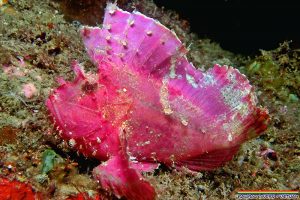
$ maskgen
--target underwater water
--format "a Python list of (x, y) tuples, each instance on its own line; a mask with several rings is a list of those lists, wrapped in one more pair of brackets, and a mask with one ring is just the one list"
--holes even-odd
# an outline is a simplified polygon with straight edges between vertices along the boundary
[[(106, 2), (98, 1), (78, 2), (73, 5), (71, 1), (21, 1), (4, 1), (0, 2), (0, 200), (7, 199), (117, 199), (115, 192), (105, 191), (92, 175), (92, 169), (101, 163), (96, 158), (86, 158), (61, 139), (58, 131), (51, 121), (45, 102), (53, 90), (58, 87), (57, 78), (61, 77), (71, 82), (75, 77), (69, 65), (76, 59), (84, 68), (86, 72), (96, 72), (97, 68), (89, 57), (79, 32), (80, 24), (101, 25), (103, 13), (96, 9), (106, 7)], [(181, 17), (174, 11), (160, 8), (150, 0), (136, 1), (119, 1), (121, 9), (131, 11), (135, 8), (145, 15), (158, 20), (176, 33), (178, 37), (189, 49), (187, 56), (198, 70), (207, 70), (216, 64), (233, 66), (247, 76), (257, 96), (258, 104), (268, 109), (270, 117), (268, 128), (262, 135), (244, 143), (233, 159), (224, 166), (211, 171), (202, 171), (195, 173), (179, 170), (163, 165), (152, 172), (143, 173), (143, 177), (155, 188), (157, 199), (235, 199), (238, 191), (243, 190), (288, 190), (299, 191), (300, 183), (300, 94), (299, 49), (290, 48), (291, 43), (282, 40), (274, 50), (262, 51), (251, 57), (223, 50), (215, 41), (202, 38), (190, 31), (189, 22)]]
[(261, 0), (243, 1), (235, 0), (231, 1), (209, 0), (204, 0), (196, 3), (192, 0), (187, 0), (183, 3), (179, 0), (168, 1), (166, 0), (153, 0), (160, 7), (164, 6), (167, 9), (174, 10), (190, 22), (192, 32), (197, 33), (199, 37), (212, 39), (214, 42), (220, 43), (221, 47), (234, 53), (254, 56), (258, 54), (260, 49), (269, 50), (277, 48), (279, 43), (283, 41), (294, 41), (291, 45), (295, 48), (300, 48), (300, 29), (295, 25), (299, 22), (299, 17), (297, 11), (300, 7), (295, 1), (291, 0), (274, 2), (270, 0), (260, 1)]

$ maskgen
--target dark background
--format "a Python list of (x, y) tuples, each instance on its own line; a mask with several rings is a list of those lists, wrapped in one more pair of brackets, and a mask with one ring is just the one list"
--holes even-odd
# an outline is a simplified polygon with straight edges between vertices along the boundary
[(249, 0), (154, 0), (159, 7), (163, 6), (167, 9), (175, 10), (180, 14), (181, 18), (189, 21), (191, 26), (191, 31), (197, 33), (200, 38), (209, 38), (216, 42), (220, 43), (221, 47), (232, 52), (250, 55), (257, 54), (260, 49), (268, 50), (275, 49), (279, 44), (286, 40), (292, 40), (291, 48), (300, 48), (300, 1), (298, 0)]

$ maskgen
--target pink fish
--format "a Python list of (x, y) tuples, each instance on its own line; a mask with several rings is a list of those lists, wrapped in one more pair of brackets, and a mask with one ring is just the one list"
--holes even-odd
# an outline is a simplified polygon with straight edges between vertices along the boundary
[(211, 170), (221, 166), (232, 159), (242, 143), (261, 134), (267, 128), (268, 118), (267, 110), (256, 106), (256, 96), (246, 77), (232, 67), (216, 65), (206, 72), (199, 71), (186, 59), (187, 50), (175, 34), (157, 21), (135, 11), (131, 13), (121, 10), (114, 4), (108, 4), (106, 11), (102, 28), (94, 27), (84, 27), (81, 32), (88, 54), (99, 69), (97, 75), (85, 75), (79, 64), (73, 62), (73, 67), (76, 77), (72, 83), (59, 79), (60, 85), (50, 96), (46, 103), (61, 136), (71, 146), (86, 156), (94, 157), (104, 162), (93, 170), (94, 176), (100, 183), (103, 188), (109, 190), (119, 197), (123, 196), (129, 199), (155, 199), (155, 192), (150, 183), (143, 179), (141, 172), (150, 171), (157, 168), (160, 163), (179, 169), (186, 168), (192, 171)]

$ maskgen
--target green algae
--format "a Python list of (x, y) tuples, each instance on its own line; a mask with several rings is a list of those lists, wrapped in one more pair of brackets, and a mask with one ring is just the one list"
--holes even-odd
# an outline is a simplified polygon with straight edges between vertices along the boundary
[(56, 152), (50, 149), (48, 149), (44, 151), (42, 155), (42, 167), (41, 172), (42, 174), (46, 174), (54, 168), (55, 163), (55, 159), (58, 155), (55, 153)]
[(285, 102), (298, 102), (300, 94), (300, 69), (299, 71), (300, 58), (299, 51), (290, 49), (289, 47), (289, 43), (285, 41), (279, 48), (272, 51), (262, 51), (261, 55), (256, 57), (248, 66), (244, 68), (245, 73), (250, 77), (259, 77), (257, 83), (265, 92), (272, 93), (273, 97)]

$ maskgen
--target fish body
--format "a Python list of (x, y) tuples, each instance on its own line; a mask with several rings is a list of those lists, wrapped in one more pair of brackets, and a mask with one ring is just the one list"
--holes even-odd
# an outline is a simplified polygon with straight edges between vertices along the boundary
[(106, 11), (102, 28), (94, 27), (82, 27), (81, 34), (88, 53), (92, 60), (98, 67), (98, 75), (86, 75), (78, 63), (73, 63), (73, 67), (76, 77), (73, 82), (59, 81), (60, 85), (49, 97), (46, 104), (58, 128), (62, 138), (68, 142), (70, 146), (87, 156), (96, 158), (105, 162), (94, 169), (94, 176), (100, 183), (102, 187), (113, 192), (118, 197), (124, 196), (129, 199), (155, 199), (155, 192), (152, 186), (141, 177), (141, 172), (150, 171), (157, 168), (159, 163), (179, 169), (186, 168), (192, 171), (211, 170), (221, 166), (232, 158), (242, 143), (261, 134), (267, 128), (268, 118), (267, 110), (256, 106), (256, 96), (247, 78), (236, 69), (226, 66), (217, 65), (205, 72), (198, 71), (186, 58), (187, 50), (175, 34), (157, 21), (137, 12), (130, 13), (120, 9), (114, 4), (108, 4)]

